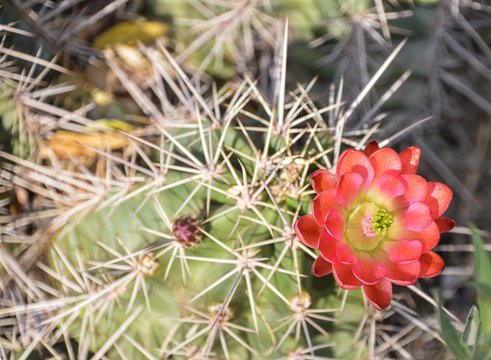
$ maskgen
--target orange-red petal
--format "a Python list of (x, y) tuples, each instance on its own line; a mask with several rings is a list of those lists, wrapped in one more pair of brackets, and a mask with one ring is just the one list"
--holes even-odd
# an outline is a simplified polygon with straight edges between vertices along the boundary
[(350, 245), (340, 242), (339, 241), (336, 245), (336, 253), (337, 257), (341, 263), (346, 264), (352, 264), (356, 263), (356, 256), (352, 249)]
[(388, 174), (383, 174), (377, 178), (379, 186), (381, 192), (392, 198), (403, 194), (406, 190), (406, 184), (398, 177)]
[(321, 234), (319, 243), (318, 248), (320, 255), (326, 260), (334, 264), (340, 262), (337, 256), (336, 249), (336, 245), (338, 244), (338, 240), (337, 240), (330, 235), (327, 230), (324, 230)]
[(403, 226), (412, 231), (418, 232), (422, 231), (428, 227), (433, 221), (431, 216), (430, 209), (425, 203), (417, 202), (410, 205), (402, 214), (401, 218)]
[(318, 194), (326, 190), (336, 187), (336, 180), (334, 176), (328, 170), (320, 169), (313, 172), (310, 177), (311, 184), (315, 192)]
[(377, 142), (375, 141), (371, 141), (371, 142), (367, 144), (364, 150), (365, 155), (368, 157), (374, 152), (380, 148)]
[(362, 176), (364, 180), (364, 184), (367, 186), (371, 184), (374, 176), (374, 170), (367, 156), (362, 152), (358, 150), (354, 149), (348, 149), (343, 152), (340, 156), (337, 166), (336, 171), (336, 178), (339, 180), (343, 174), (348, 173), (356, 172)]
[(427, 198), (428, 190), (428, 184), (426, 180), (422, 177), (418, 175), (412, 174), (406, 174), (399, 177), (406, 185), (406, 189), (403, 195), (402, 195), (405, 201), (405, 207), (414, 202), (423, 202)]
[(438, 226), (440, 233), (448, 232), (449, 231), (453, 229), (455, 225), (455, 221), (451, 219), (444, 217), (438, 217), (440, 218), (436, 218), (435, 221)]
[(423, 243), (419, 240), (400, 240), (391, 242), (385, 244), (384, 248), (388, 255), (391, 261), (395, 263), (406, 263), (413, 262), (419, 259), (423, 252)]
[(317, 248), (319, 243), (320, 236), (323, 230), (316, 222), (312, 214), (308, 214), (303, 216), (298, 219), (294, 226), (297, 237), (306, 245), (312, 248)]
[(361, 174), (354, 172), (343, 174), (339, 180), (337, 188), (336, 199), (338, 203), (345, 207), (349, 207), (357, 199), (360, 188), (364, 181)]
[(424, 202), (428, 205), (431, 211), (431, 214), (434, 219), (440, 217), (445, 211), (448, 207), (452, 198), (453, 194), (452, 190), (447, 186), (439, 182), (428, 182), (428, 195)]
[(414, 261), (414, 262), (402, 264), (397, 263), (389, 262), (384, 265), (386, 269), (386, 273), (385, 278), (389, 279), (393, 283), (397, 285), (405, 286), (410, 285), (415, 283), (419, 277), (421, 268), (421, 265), (419, 261)]
[(337, 189), (333, 188), (322, 192), (316, 196), (313, 200), (312, 205), (312, 213), (316, 221), (319, 225), (323, 227), (325, 222), (325, 219), (329, 211), (333, 209), (338, 209), (336, 210), (341, 211), (341, 207), (338, 203), (336, 199)]
[(334, 210), (329, 211), (325, 219), (325, 229), (329, 232), (331, 236), (338, 240), (342, 240), (345, 228), (345, 222), (336, 209), (332, 209)]
[(370, 155), (369, 160), (373, 167), (374, 171), (374, 176), (376, 177), (386, 173), (395, 176), (399, 175), (401, 168), (401, 160), (398, 154), (393, 149), (389, 148), (382, 148), (377, 150)]
[(444, 265), (444, 261), (439, 255), (432, 251), (425, 252), (420, 258), (421, 268), (420, 272), (419, 277), (424, 278), (430, 278), (438, 275), (442, 272)]
[(385, 275), (386, 271), (383, 265), (371, 257), (367, 255), (363, 255), (358, 256), (357, 261), (352, 267), (351, 269), (355, 277), (357, 278), (364, 284), (372, 285), (381, 280)]
[(400, 232), (398, 235), (398, 239), (405, 240), (405, 239), (410, 240), (420, 240), (423, 246), (423, 252), (433, 249), (438, 243), (440, 239), (440, 232), (436, 222), (433, 221), (427, 228), (422, 231), (418, 232), (411, 231), (404, 228), (400, 228)]
[(369, 302), (378, 310), (382, 310), (386, 308), (390, 303), (392, 296), (392, 285), (390, 281), (386, 279), (383, 279), (378, 282), (372, 285), (363, 285), (363, 291)]
[(362, 284), (353, 274), (351, 269), (352, 265), (338, 264), (333, 264), (333, 274), (337, 283), (341, 288), (349, 290), (355, 289), (361, 286)]
[(312, 266), (312, 274), (319, 277), (324, 276), (332, 272), (332, 264), (329, 262), (325, 260), (320, 256), (318, 257), (317, 257)]
[(415, 174), (417, 170), (421, 153), (421, 149), (415, 146), (411, 146), (400, 153), (400, 157), (402, 165), (401, 174)]

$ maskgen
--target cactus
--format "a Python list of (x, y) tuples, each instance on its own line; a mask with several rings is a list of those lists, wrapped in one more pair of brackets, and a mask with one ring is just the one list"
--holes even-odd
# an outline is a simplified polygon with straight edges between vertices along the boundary
[[(364, 309), (359, 293), (346, 296), (337, 292), (331, 281), (306, 279), (314, 254), (296, 239), (291, 226), (299, 215), (309, 210), (310, 190), (306, 183), (307, 174), (323, 159), (311, 153), (329, 153), (333, 142), (313, 113), (301, 112), (293, 118), (301, 102), (283, 115), (283, 127), (270, 104), (264, 106), (264, 120), (248, 112), (260, 103), (234, 102), (258, 90), (245, 81), (241, 91), (227, 95), (228, 108), (222, 116), (205, 104), (194, 107), (186, 126), (159, 121), (153, 124), (154, 137), (162, 140), (154, 144), (129, 132), (127, 136), (139, 150), (140, 157), (127, 165), (140, 179), (128, 189), (109, 189), (109, 194), (92, 210), (62, 226), (51, 247), (48, 273), (58, 282), (65, 296), (81, 298), (58, 314), (59, 322), (79, 344), (79, 350), (89, 351), (97, 356), (138, 358), (144, 355), (165, 358), (185, 358), (193, 353), (206, 357), (239, 359), (286, 357), (301, 350), (308, 356), (338, 356), (365, 350), (361, 348), (350, 349), (353, 340), (329, 345), (338, 335), (333, 323), (343, 318), (354, 327), (347, 333), (352, 335)], [(302, 128), (294, 123), (311, 123), (312, 131), (302, 134)]]
[[(47, 261), (42, 267), (60, 301), (47, 300), (37, 316), (38, 328), (50, 333), (50, 343), (54, 344), (64, 336), (77, 342), (76, 357), (141, 358), (191, 358), (195, 356), (230, 359), (333, 356), (356, 358), (366, 351), (364, 344), (355, 343), (356, 328), (366, 312), (360, 292), (339, 292), (332, 280), (307, 277), (315, 254), (298, 241), (292, 227), (298, 216), (308, 212), (312, 193), (308, 183), (308, 174), (320, 166), (330, 168), (343, 138), (330, 136), (321, 114), (341, 107), (337, 102), (318, 110), (300, 84), (293, 97), (285, 96), (284, 74), (276, 86), (277, 98), (273, 104), (263, 96), (250, 79), (224, 89), (209, 100), (199, 87), (195, 87), (163, 47), (158, 54), (148, 48), (142, 48), (157, 71), (166, 58), (179, 78), (163, 78), (175, 93), (167, 95), (181, 100), (174, 104), (162, 103), (163, 113), (147, 103), (148, 94), (123, 77), (117, 64), (109, 63), (127, 90), (150, 116), (150, 126), (116, 133), (129, 141), (124, 152), (106, 146), (98, 149), (84, 144), (106, 164), (99, 178), (81, 163), (85, 176), (69, 173), (55, 175), (51, 170), (36, 170), (48, 175), (63, 194), (63, 182), (84, 181), (70, 215), (62, 213), (53, 221)], [(287, 62), (284, 50), (279, 67)], [(181, 96), (185, 92), (193, 94), (191, 100)], [(187, 121), (172, 121), (173, 116)], [(334, 326), (340, 320), (344, 327)]]
[[(128, 142), (123, 151), (106, 144), (98, 148), (82, 145), (99, 156), (96, 164), (97, 174), (71, 155), (83, 175), (67, 170), (55, 172), (48, 167), (23, 162), (10, 155), (3, 156), (44, 176), (44, 183), (74, 200), (50, 222), (47, 261), (39, 265), (57, 299), (40, 301), (19, 310), (14, 307), (3, 311), (3, 315), (35, 314), (36, 331), (31, 335), (34, 346), (39, 341), (53, 345), (63, 341), (68, 353), (80, 358), (213, 358), (222, 359), (320, 357), (359, 358), (368, 352), (365, 340), (357, 343), (366, 320), (366, 309), (361, 291), (341, 292), (330, 278), (313, 279), (308, 276), (315, 254), (296, 238), (293, 225), (298, 217), (309, 212), (312, 194), (307, 175), (319, 167), (331, 168), (338, 158), (342, 141), (361, 148), (371, 131), (362, 131), (351, 137), (342, 137), (342, 129), (329, 129), (322, 114), (331, 112), (331, 116), (341, 116), (340, 124), (347, 122), (357, 104), (341, 115), (339, 111), (342, 104), (334, 102), (323, 108), (318, 108), (301, 85), (288, 97), (285, 84), (286, 52), (286, 34), (278, 66), (281, 77), (274, 83), (276, 96), (273, 102), (267, 99), (250, 79), (227, 86), (218, 92), (194, 85), (164, 47), (156, 49), (140, 46), (160, 78), (155, 84), (155, 94), (165, 91), (176, 102), (163, 101), (156, 107), (145, 90), (131, 81), (117, 63), (106, 60), (134, 100), (149, 117), (147, 127), (128, 127), (116, 134)], [(57, 193), (43, 191), (56, 207)], [(398, 51), (399, 46), (383, 66), (387, 66)], [(166, 76), (169, 66), (177, 78)]]
[[(272, 49), (277, 45), (276, 39), (281, 38), (281, 19), (289, 18), (294, 39), (298, 42), (311, 42), (310, 47), (316, 47), (330, 40), (339, 41), (339, 46), (335, 47), (328, 59), (319, 59), (313, 56), (311, 49), (302, 49), (302, 59), (297, 60), (308, 68), (315, 68), (315, 73), (322, 72), (318, 65), (327, 64), (344, 57), (348, 64), (352, 61), (353, 53), (360, 49), (355, 46), (362, 42), (358, 33), (365, 31), (375, 37), (375, 41), (385, 46), (384, 38), (390, 38), (388, 20), (400, 18), (398, 12), (386, 13), (383, 1), (356, 0), (348, 3), (339, 1), (301, 0), (237, 0), (225, 2), (212, 0), (197, 1), (147, 0), (152, 11), (149, 15), (173, 19), (175, 23), (175, 35), (178, 52), (177, 60), (182, 61), (188, 60), (197, 72), (203, 71), (219, 79), (231, 79), (234, 75), (245, 71), (252, 72), (259, 71), (257, 59), (263, 57), (269, 57)], [(363, 71), (364, 81), (368, 77), (367, 69), (356, 69)], [(379, 34), (379, 19), (384, 35)], [(411, 11), (401, 12), (402, 16), (408, 16)], [(355, 59), (356, 65), (360, 67), (367, 64), (361, 64)], [(342, 66), (342, 71), (352, 66)]]

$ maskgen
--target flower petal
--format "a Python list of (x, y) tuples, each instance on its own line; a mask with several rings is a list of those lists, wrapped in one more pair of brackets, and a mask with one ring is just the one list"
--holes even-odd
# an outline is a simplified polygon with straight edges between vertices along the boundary
[(424, 202), (427, 196), (428, 192), (428, 184), (426, 180), (422, 177), (418, 175), (412, 174), (406, 174), (399, 177), (406, 185), (406, 189), (402, 197), (405, 199), (405, 206), (409, 206), (411, 204), (415, 202)]
[(418, 233), (417, 232), (418, 239), (422, 242), (423, 246), (423, 252), (425, 252), (434, 248), (438, 243), (440, 239), (440, 232), (436, 222), (432, 222), (432, 223), (429, 227), (422, 231)]
[(315, 197), (312, 202), (312, 214), (315, 220), (320, 226), (324, 227), (326, 217), (329, 211), (333, 209), (341, 210), (341, 206), (339, 204), (336, 199), (337, 189), (333, 188), (322, 192)]
[(298, 219), (294, 226), (296, 234), (300, 241), (309, 247), (313, 248), (317, 248), (319, 243), (320, 236), (323, 230), (316, 222), (312, 214), (308, 214), (303, 216)]
[(330, 210), (325, 219), (325, 229), (329, 232), (331, 236), (338, 240), (342, 240), (345, 228), (345, 222), (336, 209), (332, 209), (334, 210)]
[(449, 231), (454, 228), (455, 225), (455, 221), (451, 219), (444, 217), (438, 217), (440, 218), (436, 218), (435, 221), (438, 226), (440, 233), (448, 232)]
[(324, 259), (320, 256), (318, 257), (317, 257), (312, 266), (312, 274), (318, 277), (324, 276), (332, 272), (332, 264)]
[(356, 264), (352, 265), (352, 271), (355, 277), (357, 278), (364, 284), (372, 285), (381, 280), (385, 275), (386, 271), (384, 267), (378, 262), (374, 259), (367, 255), (358, 256)]
[(338, 240), (337, 240), (330, 235), (325, 228), (321, 234), (319, 243), (318, 248), (320, 255), (326, 260), (334, 264), (340, 263), (336, 253), (336, 245), (338, 244)]
[(352, 265), (338, 264), (333, 264), (333, 274), (337, 283), (341, 288), (349, 290), (355, 289), (361, 286), (362, 284), (353, 274), (351, 269)]
[(391, 261), (395, 263), (404, 263), (413, 262), (419, 259), (423, 252), (423, 246), (420, 240), (400, 240), (398, 241), (388, 242), (384, 247)]
[(358, 196), (358, 193), (363, 182), (363, 178), (360, 174), (355, 172), (343, 174), (339, 180), (337, 188), (336, 199), (338, 203), (345, 207), (349, 207), (355, 201)]
[(422, 231), (418, 232), (411, 231), (407, 229), (402, 227), (397, 235), (397, 239), (404, 240), (420, 240), (423, 246), (423, 252), (430, 250), (435, 247), (438, 243), (440, 239), (440, 231), (435, 221), (433, 221), (427, 228)]
[(369, 160), (372, 165), (374, 169), (374, 176), (376, 177), (386, 173), (396, 176), (399, 175), (401, 168), (401, 160), (397, 152), (390, 148), (381, 148), (373, 153), (369, 158)]
[(390, 303), (392, 296), (392, 285), (390, 281), (386, 279), (383, 279), (378, 282), (372, 285), (363, 285), (363, 291), (369, 302), (379, 311), (385, 309)]
[(417, 170), (421, 153), (421, 149), (415, 146), (411, 146), (400, 153), (400, 157), (402, 165), (401, 174), (415, 174)]
[(375, 141), (371, 141), (371, 142), (367, 144), (364, 150), (364, 154), (368, 157), (374, 152), (380, 148), (377, 142)]
[(406, 190), (406, 184), (397, 177), (392, 175), (387, 174), (383, 174), (377, 178), (379, 186), (381, 192), (391, 197), (395, 197), (403, 194)]
[(431, 211), (431, 214), (434, 219), (440, 217), (445, 211), (448, 207), (452, 198), (453, 193), (451, 189), (447, 186), (439, 182), (428, 182), (428, 195), (424, 202), (428, 205)]
[(310, 177), (311, 184), (315, 192), (318, 194), (324, 191), (336, 187), (336, 180), (334, 176), (328, 171), (323, 169), (319, 169), (312, 173)]
[(374, 176), (374, 171), (372, 166), (366, 155), (360, 151), (355, 149), (348, 149), (343, 152), (340, 156), (337, 166), (336, 171), (336, 178), (339, 180), (343, 174), (348, 173), (356, 172), (362, 176), (364, 180), (364, 184), (367, 186), (371, 184)]
[(386, 269), (386, 273), (385, 277), (393, 283), (397, 285), (405, 286), (410, 285), (415, 283), (419, 277), (421, 268), (421, 265), (419, 261), (412, 261), (414, 262), (402, 264), (390, 262), (384, 265)]
[(439, 255), (432, 251), (428, 251), (422, 255), (420, 259), (421, 267), (419, 277), (424, 278), (430, 278), (436, 276), (442, 272), (444, 265), (444, 261)]
[(336, 244), (336, 253), (337, 257), (341, 263), (346, 264), (352, 264), (356, 263), (356, 256), (353, 251), (350, 245), (340, 242)]
[(410, 205), (402, 214), (402, 222), (403, 226), (410, 230), (418, 232), (423, 230), (427, 228), (432, 222), (431, 214), (430, 209), (425, 203), (417, 202)]

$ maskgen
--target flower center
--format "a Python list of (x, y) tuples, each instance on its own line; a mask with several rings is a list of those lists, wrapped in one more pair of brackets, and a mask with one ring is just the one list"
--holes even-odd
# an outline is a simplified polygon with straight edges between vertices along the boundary
[(372, 227), (373, 215), (368, 215), (364, 217), (361, 224), (363, 233), (365, 236), (371, 238), (377, 236), (377, 234)]
[(382, 235), (386, 233), (390, 226), (394, 221), (392, 216), (387, 210), (383, 209), (379, 209), (377, 213), (373, 216), (371, 227), (376, 234)]
[(346, 229), (345, 234), (349, 243), (354, 249), (362, 251), (371, 251), (376, 249), (384, 238), (388, 229), (393, 222), (392, 216), (384, 209), (380, 207), (375, 203), (371, 202), (363, 202), (354, 208), (348, 216), (346, 222)]

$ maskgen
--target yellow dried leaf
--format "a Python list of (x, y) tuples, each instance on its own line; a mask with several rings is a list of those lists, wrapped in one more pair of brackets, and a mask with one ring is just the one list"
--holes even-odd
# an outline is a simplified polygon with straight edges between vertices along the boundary
[(100, 49), (104, 49), (116, 44), (134, 45), (139, 41), (145, 43), (164, 35), (167, 31), (167, 25), (163, 23), (150, 21), (144, 21), (142, 22), (120, 22), (105, 31), (96, 38), (93, 43), (94, 48)]
[(41, 147), (40, 154), (41, 158), (48, 158), (51, 150), (58, 158), (66, 158), (70, 155), (76, 158), (81, 158), (93, 157), (97, 154), (97, 152), (83, 145), (87, 145), (97, 149), (101, 149), (104, 151), (107, 149), (115, 150), (125, 146), (130, 143), (127, 138), (119, 134), (98, 132), (94, 133), (81, 133), (59, 130), (53, 135), (45, 145)]

